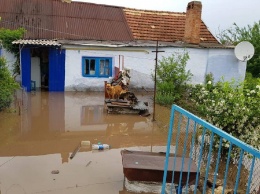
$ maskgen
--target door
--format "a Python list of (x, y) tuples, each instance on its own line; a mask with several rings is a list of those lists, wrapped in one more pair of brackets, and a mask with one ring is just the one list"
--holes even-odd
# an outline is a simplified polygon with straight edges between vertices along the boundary
[(49, 91), (64, 91), (65, 77), (65, 50), (58, 49), (54, 48), (50, 48), (49, 53)]

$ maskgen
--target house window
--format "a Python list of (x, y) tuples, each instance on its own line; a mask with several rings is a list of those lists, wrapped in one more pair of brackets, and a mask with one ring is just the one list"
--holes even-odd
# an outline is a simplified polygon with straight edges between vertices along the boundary
[(112, 58), (94, 57), (83, 57), (82, 60), (82, 75), (85, 77), (111, 77), (112, 75)]

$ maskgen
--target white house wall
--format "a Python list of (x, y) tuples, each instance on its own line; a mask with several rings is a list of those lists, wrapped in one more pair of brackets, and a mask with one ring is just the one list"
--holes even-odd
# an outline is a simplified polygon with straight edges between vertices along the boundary
[[(151, 52), (156, 48), (144, 47), (128, 47), (120, 48), (116, 51), (112, 48), (104, 47), (109, 50), (106, 50), (102, 47), (95, 50), (87, 50), (71, 48), (66, 50), (65, 69), (65, 91), (86, 91), (90, 90), (97, 91), (104, 91), (104, 81), (109, 81), (109, 78), (88, 78), (82, 76), (82, 57), (90, 56), (91, 57), (112, 57), (113, 72), (115, 67), (119, 67), (119, 55), (124, 56), (124, 61), (122, 64), (122, 56), (121, 58), (120, 67), (124, 62), (124, 67), (131, 69), (131, 77), (130, 88), (138, 88), (153, 89), (154, 85), (151, 75), (154, 73), (155, 61), (155, 52)], [(187, 48), (186, 50), (189, 54), (190, 58), (186, 66), (187, 70), (190, 70), (193, 75), (191, 83), (196, 84), (203, 83), (206, 74), (211, 73), (213, 74), (215, 82), (223, 78), (227, 81), (234, 79), (241, 81), (245, 79), (246, 66), (246, 62), (241, 62), (235, 57), (233, 49), (200, 48)], [(167, 57), (176, 52), (183, 52), (183, 48), (171, 47), (159, 48), (159, 50), (164, 52), (158, 52), (158, 60), (162, 60), (162, 56)], [(16, 60), (13, 54), (9, 53), (4, 49), (1, 50), (1, 55), (5, 57), (9, 69), (12, 73), (12, 66)], [(112, 75), (115, 76), (115, 71)]]
[(216, 82), (224, 78), (225, 81), (230, 81), (233, 79), (240, 81), (243, 81), (245, 77), (246, 67), (247, 62), (242, 62), (237, 59), (234, 54), (234, 50), (232, 49), (211, 49), (209, 52), (209, 56), (207, 68), (206, 72), (208, 73), (212, 73), (214, 77), (214, 81)]
[[(207, 66), (208, 54), (209, 50), (207, 49), (202, 49), (188, 48), (190, 49), (185, 49), (186, 52), (188, 52), (189, 56), (190, 59), (187, 62), (186, 66), (186, 70), (191, 70), (189, 71), (193, 74), (191, 82), (194, 84), (204, 83), (204, 78), (206, 71)], [(177, 54), (181, 54), (185, 51), (184, 50), (183, 48), (164, 48), (166, 49), (161, 49), (159, 50), (163, 50), (166, 52), (158, 54), (160, 55), (159, 59), (161, 59), (161, 56), (168, 57), (175, 53)]]
[[(104, 91), (104, 81), (109, 81), (109, 78), (90, 78), (82, 76), (82, 57), (112, 57), (113, 72), (115, 67), (119, 67), (119, 55), (124, 56), (124, 67), (130, 69), (131, 73), (131, 78), (130, 87), (135, 88), (139, 88), (153, 89), (154, 84), (151, 76), (154, 71), (155, 63), (155, 55), (154, 48), (136, 47), (126, 47), (121, 50), (113, 51), (113, 49), (109, 50), (103, 50), (99, 48), (101, 50), (94, 50), (66, 49), (65, 70), (65, 90), (70, 91), (85, 91), (89, 90), (100, 91)], [(233, 49), (219, 49), (197, 48), (189, 48), (185, 50), (189, 53), (190, 58), (186, 66), (187, 70), (190, 70), (193, 75), (191, 83), (195, 84), (204, 83), (205, 75), (209, 73), (213, 73), (214, 79), (215, 81), (219, 81), (222, 77), (226, 80), (236, 79), (239, 80), (244, 80), (246, 67), (246, 62), (240, 62), (235, 57)], [(173, 47), (159, 48), (159, 50), (164, 52), (158, 53), (158, 60), (162, 59), (162, 56), (166, 57), (171, 56), (174, 52), (182, 53), (184, 49)], [(122, 57), (121, 59), (121, 68), (122, 66)], [(112, 75), (115, 76), (115, 71)]]
[[(127, 68), (132, 69), (131, 74), (131, 78), (130, 87), (140, 88), (142, 87), (151, 88), (153, 85), (151, 74), (154, 68), (154, 54), (147, 54), (147, 50), (141, 49), (137, 52), (127, 51), (117, 51), (87, 50), (66, 50), (65, 69), (65, 90), (70, 91), (76, 90), (77, 91), (84, 91), (88, 90), (99, 91), (104, 91), (104, 81), (109, 81), (109, 78), (91, 78), (82, 76), (82, 58), (87, 56), (92, 57), (112, 57), (112, 65), (113, 77), (115, 76), (114, 67), (119, 67), (119, 55), (124, 55), (124, 67)], [(121, 69), (123, 63), (122, 58), (120, 63)]]
[(15, 56), (11, 53), (2, 48), (1, 51), (1, 56), (3, 56), (6, 60), (9, 71), (12, 73), (13, 69), (13, 65), (16, 61), (16, 60)]
[[(94, 51), (74, 50), (66, 50), (65, 67), (65, 90), (70, 91), (79, 91), (96, 90), (100, 90), (104, 88), (104, 81), (106, 81), (109, 79), (105, 78), (87, 78), (82, 76), (82, 57), (87, 56), (113, 57), (115, 57), (111, 54), (98, 51), (98, 52)], [(114, 64), (114, 58), (112, 63)]]

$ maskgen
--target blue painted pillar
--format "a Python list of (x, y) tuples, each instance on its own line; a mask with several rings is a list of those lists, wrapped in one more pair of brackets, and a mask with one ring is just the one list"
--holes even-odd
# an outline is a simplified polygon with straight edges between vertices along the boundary
[(29, 92), (31, 91), (31, 59), (30, 48), (23, 48), (21, 51), (21, 73), (22, 83), (22, 87), (26, 88), (26, 91)]
[(64, 91), (65, 77), (65, 50), (63, 50), (56, 48), (50, 48), (49, 53), (49, 91)]

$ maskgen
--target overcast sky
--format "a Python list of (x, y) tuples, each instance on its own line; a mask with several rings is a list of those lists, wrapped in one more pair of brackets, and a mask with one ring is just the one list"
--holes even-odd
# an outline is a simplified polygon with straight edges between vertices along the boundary
[[(212, 33), (215, 35), (219, 33), (219, 29), (223, 30), (231, 27), (234, 22), (238, 24), (238, 26), (243, 27), (248, 25), (253, 25), (254, 22), (258, 22), (260, 19), (260, 0), (201, 0), (202, 4), (202, 19), (206, 24)], [(75, 0), (77, 1), (90, 2), (99, 4), (103, 4), (114, 5), (132, 8), (141, 9), (156, 10), (163, 11), (186, 12), (187, 3), (192, 0)]]

